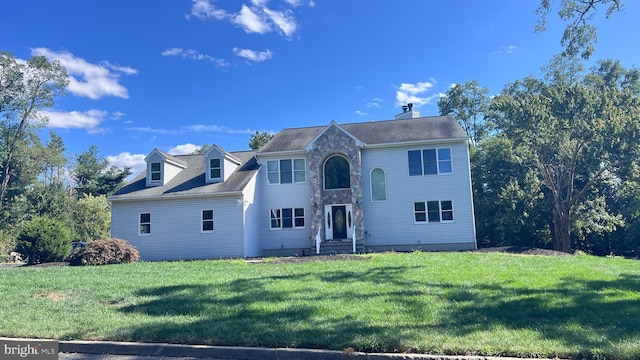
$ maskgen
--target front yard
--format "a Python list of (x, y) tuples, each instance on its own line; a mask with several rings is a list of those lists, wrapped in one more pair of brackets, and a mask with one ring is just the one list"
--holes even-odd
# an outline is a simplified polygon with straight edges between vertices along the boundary
[(0, 336), (91, 340), (95, 339), (221, 345), (323, 348), (340, 350), (351, 348), (358, 351), (562, 357), (586, 356), (595, 358), (640, 359), (640, 261), (614, 258), (600, 258), (583, 255), (558, 257), (465, 252), (461, 253), (438, 253), (378, 254), (362, 256), (363, 260), (285, 262), (269, 261), (249, 263), (242, 260), (142, 263), (93, 267), (30, 267), (0, 268)]

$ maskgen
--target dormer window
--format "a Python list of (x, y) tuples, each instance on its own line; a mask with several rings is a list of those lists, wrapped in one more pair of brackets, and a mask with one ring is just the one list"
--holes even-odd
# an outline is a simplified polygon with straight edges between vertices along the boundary
[(161, 168), (161, 163), (159, 162), (154, 162), (150, 164), (150, 177), (152, 182), (160, 182), (162, 177)]
[(222, 176), (221, 159), (219, 158), (211, 158), (213, 159), (209, 159), (209, 173), (210, 179), (215, 180), (219, 180)]

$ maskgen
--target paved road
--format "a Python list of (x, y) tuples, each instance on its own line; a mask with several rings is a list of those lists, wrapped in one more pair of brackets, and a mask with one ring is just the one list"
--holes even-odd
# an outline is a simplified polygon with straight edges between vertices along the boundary
[[(89, 354), (67, 353), (59, 353), (58, 360), (154, 360), (158, 359), (169, 360), (204, 360), (203, 358), (185, 357), (167, 357), (145, 356), (118, 355), (101, 355)], [(210, 357), (205, 359), (211, 359)]]

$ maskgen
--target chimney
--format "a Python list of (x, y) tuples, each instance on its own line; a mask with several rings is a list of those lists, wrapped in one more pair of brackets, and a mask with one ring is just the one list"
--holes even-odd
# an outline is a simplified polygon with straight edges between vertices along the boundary
[(420, 117), (420, 115), (419, 111), (415, 110), (413, 110), (413, 103), (408, 103), (407, 105), (403, 105), (402, 107), (403, 111), (402, 113), (395, 116), (395, 120), (404, 119), (416, 118)]

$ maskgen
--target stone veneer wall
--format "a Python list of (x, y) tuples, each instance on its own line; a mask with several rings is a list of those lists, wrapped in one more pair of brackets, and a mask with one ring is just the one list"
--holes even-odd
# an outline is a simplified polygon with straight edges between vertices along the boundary
[[(356, 144), (355, 140), (340, 129), (334, 124), (327, 129), (314, 143), (309, 155), (309, 173), (311, 181), (311, 236), (313, 245), (315, 245), (315, 238), (319, 228), (321, 238), (325, 240), (324, 211), (324, 206), (332, 204), (352, 204), (354, 223), (356, 227), (356, 236), (359, 241), (364, 241), (364, 219), (362, 199), (361, 158), (360, 148)], [(347, 158), (350, 166), (350, 189), (324, 190), (324, 181), (323, 166), (326, 159), (330, 156), (340, 154)]]

